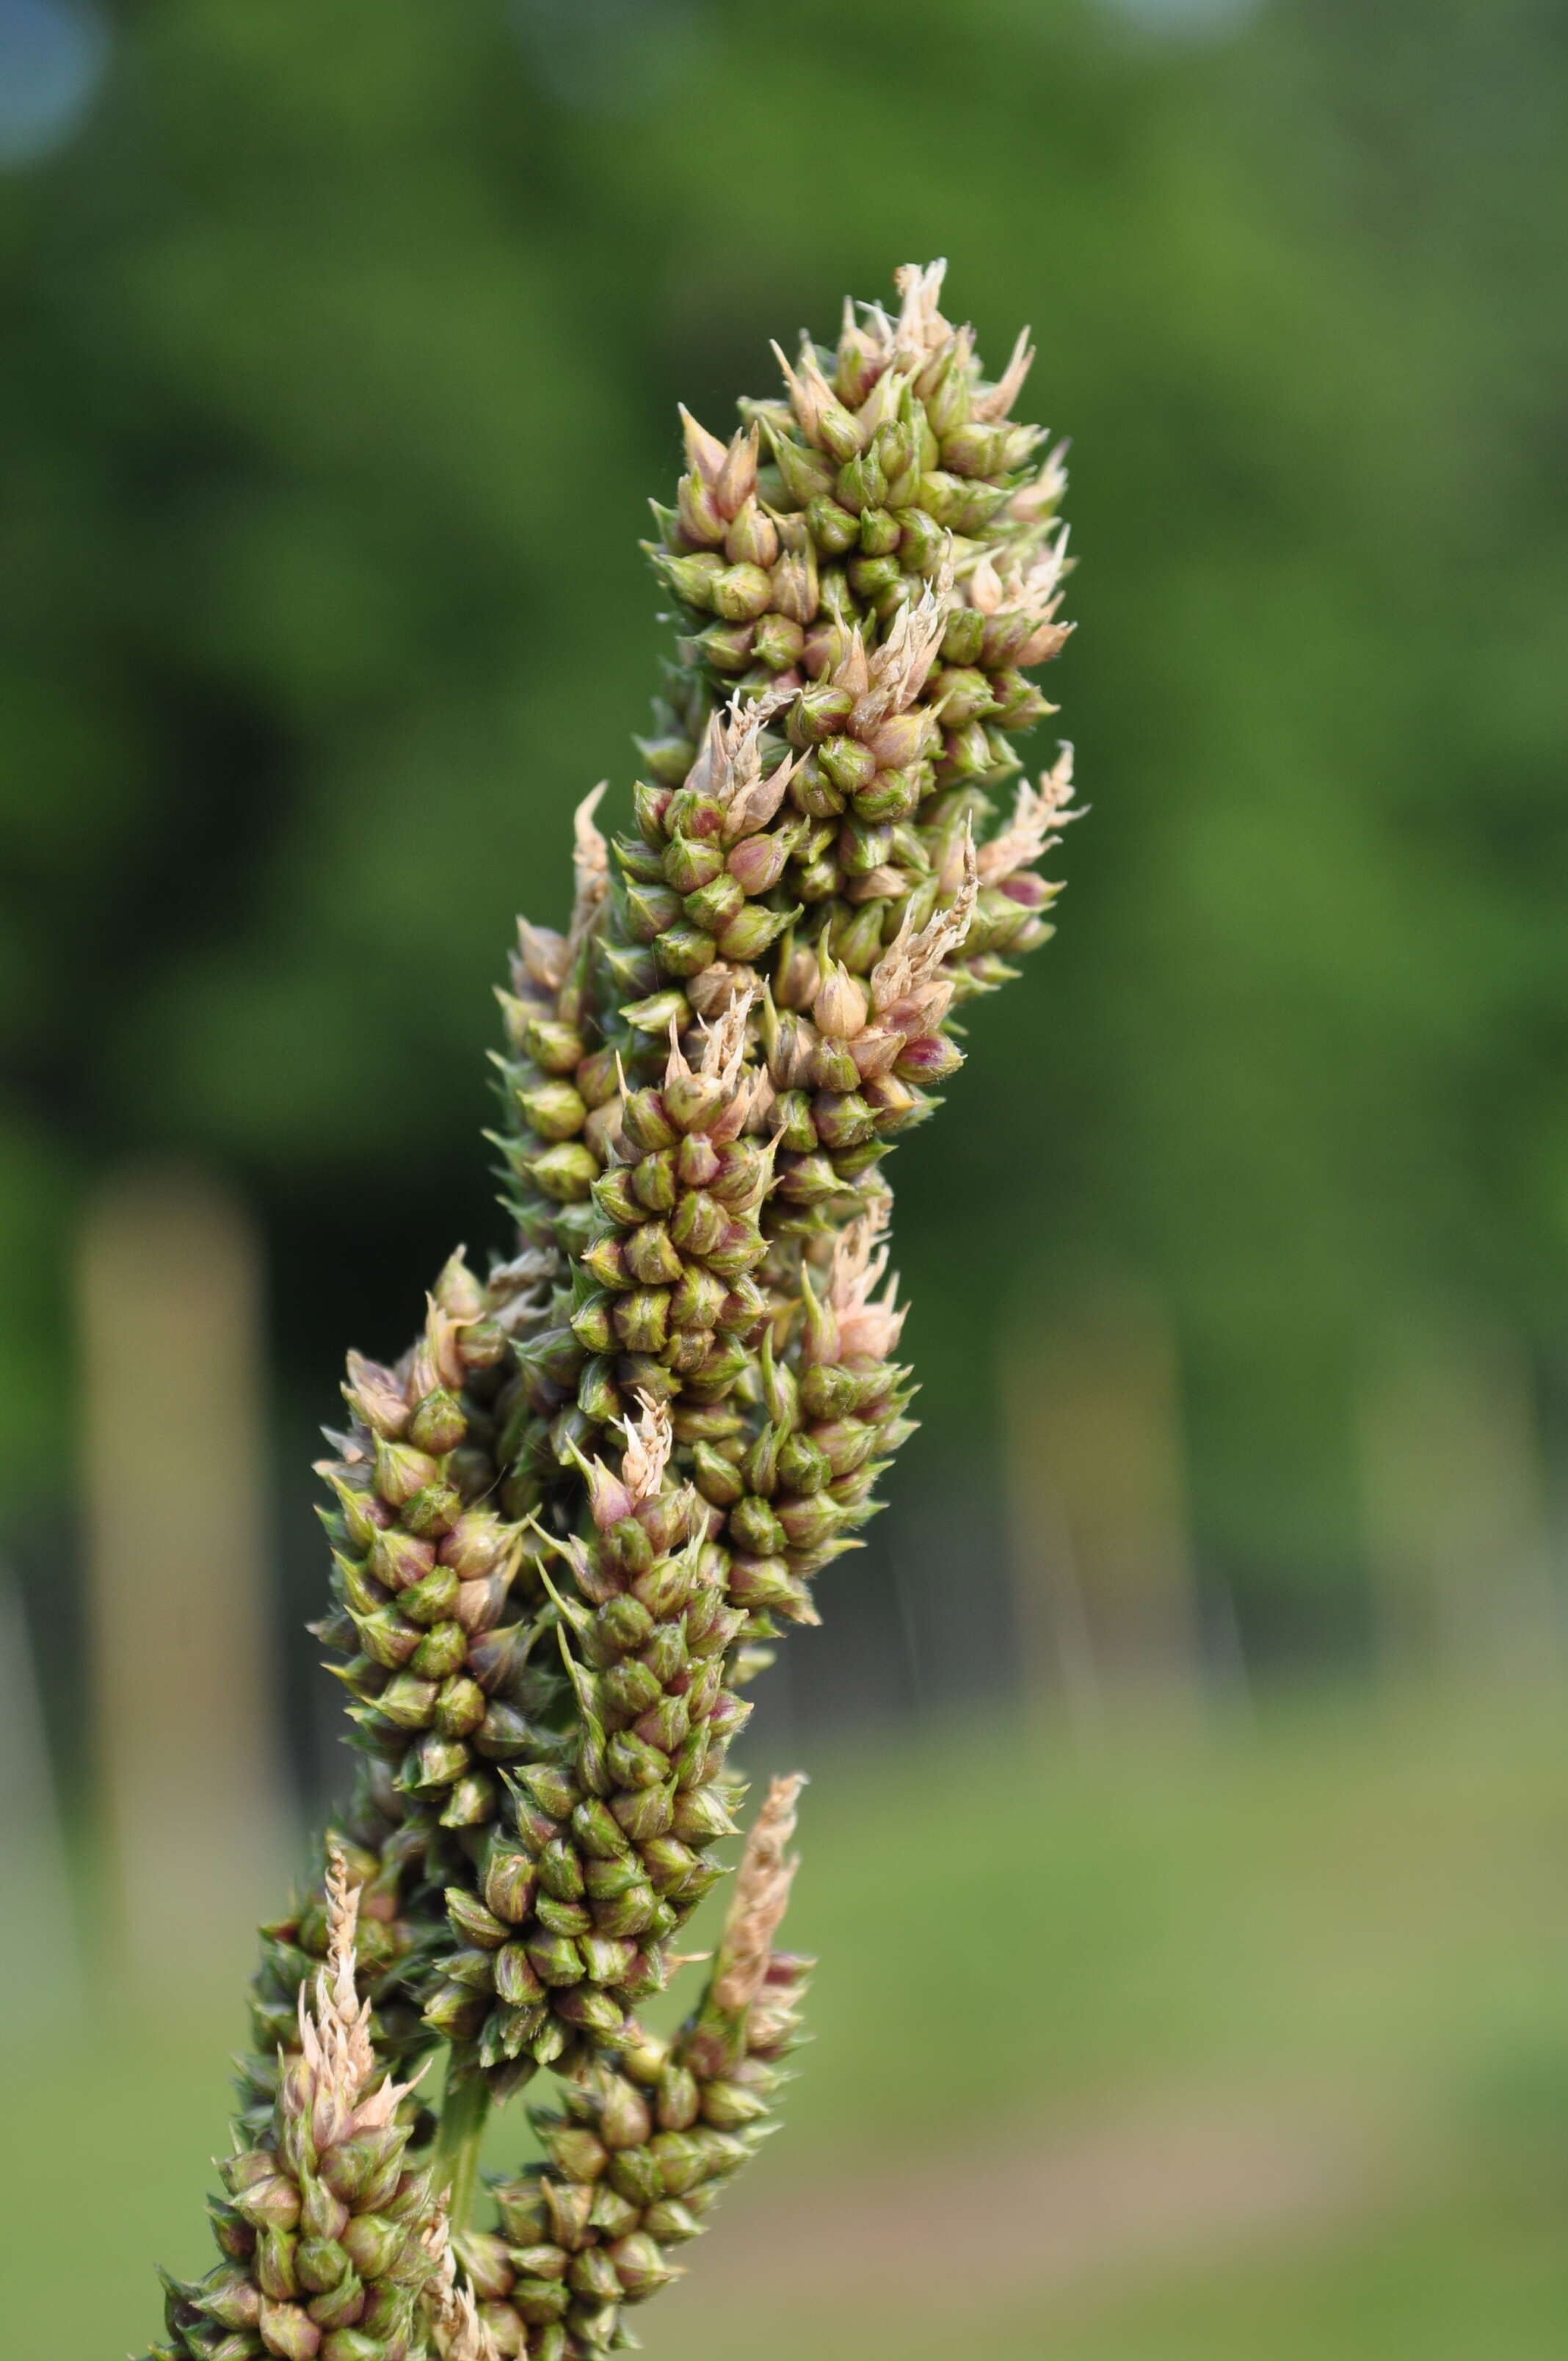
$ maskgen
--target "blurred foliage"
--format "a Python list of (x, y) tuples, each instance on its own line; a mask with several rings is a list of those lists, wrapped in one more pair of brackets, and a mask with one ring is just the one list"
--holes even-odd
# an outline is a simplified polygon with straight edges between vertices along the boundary
[[(896, 1160), (927, 1413), (980, 1442), (991, 1410), (992, 1334), (975, 1305), (1050, 1301), (1102, 1268), (1131, 1272), (1172, 1304), (1187, 1368), (1201, 1537), (1253, 1607), (1305, 1593), (1326, 1629), (1354, 1585), (1346, 1386), (1367, 1327), (1439, 1289), (1485, 1301), (1551, 1356), (1568, 1313), (1568, 960), (1563, 925), (1563, 244), (1568, 25), (1545, 0), (1299, 0), (1204, 16), (1071, 0), (802, 0), (782, 18), (728, 0), (523, 0), (435, 9), (407, 0), (141, 0), (124, 9), (104, 93), (73, 143), (0, 186), (0, 270), (16, 360), (0, 386), (0, 696), (7, 719), (0, 1225), (10, 1299), (0, 1400), (23, 1444), (13, 1480), (36, 1504), (64, 1484), (71, 1449), (63, 1274), (75, 1195), (98, 1163), (142, 1148), (190, 1150), (242, 1174), (269, 1224), (287, 1386), (324, 1406), (342, 1343), (393, 1348), (452, 1239), (499, 1243), (478, 1146), (489, 998), (515, 909), (560, 910), (569, 805), (606, 773), (623, 796), (661, 638), (635, 536), (676, 465), (675, 398), (716, 423), (771, 377), (767, 335), (833, 331), (841, 291), (882, 295), (899, 259), (948, 253), (951, 299), (993, 356), (1032, 318), (1036, 413), (1074, 436), (1075, 640), (1057, 679), (1094, 818), (1069, 839), (1064, 928), (1034, 981), (983, 1014), (954, 1113)], [(962, 1269), (942, 1258), (945, 1213), (960, 1194), (996, 1205)]]

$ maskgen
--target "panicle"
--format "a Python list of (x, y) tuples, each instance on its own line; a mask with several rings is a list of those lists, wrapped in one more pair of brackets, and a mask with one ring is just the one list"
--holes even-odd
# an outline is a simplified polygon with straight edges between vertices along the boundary
[[(169, 2299), (173, 2361), (586, 2361), (631, 2339), (625, 2314), (677, 2275), (671, 2257), (766, 2132), (808, 1964), (777, 1949), (801, 1778), (773, 1780), (745, 1842), (706, 1993), (672, 2042), (648, 2034), (634, 2013), (690, 1955), (674, 1948), (722, 1868), (745, 1793), (729, 1755), (751, 1710), (743, 1692), (788, 1624), (819, 1620), (813, 1586), (877, 1510), (876, 1482), (914, 1426), (890, 1243), (886, 1156), (961, 1062), (953, 1015), (1051, 931), (1040, 916), (1058, 889), (1034, 871), (1073, 818), (1071, 746), (1031, 785), (1014, 743), (1053, 709), (1029, 675), (1065, 644), (1064, 448), (1011, 417), (1034, 357), (1025, 331), (994, 382), (981, 375), (971, 330), (943, 316), (944, 263), (900, 269), (896, 311), (847, 305), (837, 350), (776, 351), (786, 396), (748, 404), (728, 442), (681, 412), (685, 467), (651, 548), (678, 631), (624, 834), (602, 832), (597, 787), (575, 817), (573, 906), (564, 932), (521, 921), (505, 991), (494, 1145), (516, 1236), (481, 1283), (458, 1251), (431, 1290), (420, 1334), (396, 1361), (348, 1356), (346, 1432), (330, 1437), (331, 1610), (315, 1628), (345, 1693), (360, 1771), (315, 1887), (265, 1931), (215, 2273)], [(416, 2072), (444, 2047), (450, 2124), (553, 2070), (562, 2106), (537, 2117), (544, 2161), (498, 2188), (496, 2229), (446, 2217)]]

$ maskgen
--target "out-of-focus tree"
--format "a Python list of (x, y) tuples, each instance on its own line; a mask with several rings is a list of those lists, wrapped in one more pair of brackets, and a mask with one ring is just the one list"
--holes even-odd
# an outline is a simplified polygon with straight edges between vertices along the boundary
[[(919, 1279), (922, 1364), (980, 1429), (993, 1350), (968, 1308), (1030, 1287), (1043, 1308), (1109, 1265), (1169, 1305), (1181, 1341), (1200, 1536), (1262, 1623), (1326, 1631), (1354, 1598), (1350, 1367), (1365, 1324), (1442, 1285), (1472, 1292), (1544, 1352), (1568, 1323), (1568, 967), (1563, 933), (1562, 383), (1564, 29), (1533, 0), (1376, 0), (1207, 11), (1038, 0), (803, 0), (786, 17), (700, 0), (535, 0), (434, 11), (408, 0), (146, 0), (125, 12), (96, 108), (70, 146), (0, 187), (0, 272), (18, 363), (0, 384), (0, 694), (6, 718), (4, 1118), (0, 1222), (21, 1270), (0, 1385), (30, 1415), (21, 1483), (63, 1483), (70, 1430), (55, 1279), (79, 1178), (114, 1150), (156, 1144), (231, 1161), (269, 1211), (289, 1377), (321, 1401), (343, 1337), (388, 1346), (413, 1317), (402, 1275), (494, 1236), (477, 1137), (487, 1105), (472, 1049), (515, 907), (549, 916), (565, 880), (537, 866), (565, 806), (604, 773), (625, 787), (659, 639), (633, 538), (674, 467), (676, 395), (721, 425), (736, 394), (768, 383), (765, 335), (784, 306), (827, 335), (843, 287), (876, 296), (898, 259), (948, 252), (952, 297), (995, 350), (1021, 308), (1035, 320), (1038, 406), (1074, 443), (1075, 641), (1059, 675), (1093, 817), (1063, 851), (1073, 883), (1049, 972), (977, 1019), (999, 1039), (959, 1082), (967, 1119), (900, 1155), (902, 1254)], [(1001, 1190), (1024, 1139), (1031, 1179), (973, 1269), (942, 1265), (943, 1209), (956, 1190)]]

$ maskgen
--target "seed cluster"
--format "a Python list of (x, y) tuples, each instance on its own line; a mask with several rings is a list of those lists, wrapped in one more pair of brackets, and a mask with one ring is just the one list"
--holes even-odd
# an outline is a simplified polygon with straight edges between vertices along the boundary
[[(394, 1367), (349, 1357), (347, 1431), (332, 1438), (333, 1610), (318, 1628), (348, 1692), (360, 1773), (334, 1845), (358, 1890), (371, 2033), (400, 2073), (444, 2043), (450, 2091), (504, 2098), (547, 2066), (562, 2080), (565, 2114), (543, 2120), (546, 2164), (501, 2188), (496, 2232), (453, 2224), (408, 2346), (357, 2320), (334, 2361), (394, 2361), (426, 2332), (453, 2361), (513, 2355), (572, 2361), (627, 2338), (620, 2308), (654, 2291), (729, 2172), (751, 2151), (788, 2041), (801, 1971), (771, 1949), (779, 1878), (733, 1920), (704, 2003), (673, 2047), (650, 2039), (634, 2011), (671, 1973), (670, 1944), (716, 1880), (743, 1791), (728, 1757), (750, 1710), (742, 1692), (786, 1624), (817, 1620), (812, 1584), (876, 1510), (876, 1481), (913, 1427), (888, 1252), (887, 1154), (959, 1065), (959, 1013), (1051, 932), (1040, 862), (1072, 813), (1070, 749), (1036, 783), (1021, 779), (1015, 738), (1051, 709), (1027, 675), (1064, 643), (1060, 456), (1008, 415), (1031, 360), (1025, 338), (994, 383), (938, 309), (941, 266), (902, 273), (902, 310), (848, 316), (839, 346), (783, 361), (786, 399), (750, 403), (727, 444), (685, 417), (686, 468), (650, 555), (677, 609), (674, 655), (626, 832), (607, 842), (589, 796), (576, 817), (576, 903), (564, 934), (522, 923), (502, 1008), (498, 1147), (518, 1246), (481, 1283), (456, 1255), (435, 1282), (422, 1337)], [(322, 1893), (266, 1931), (240, 2123), (263, 2146), (299, 2068), (295, 1997), (331, 1943)], [(400, 2136), (421, 2146), (431, 2125), (405, 2100)]]
[(623, 2307), (642, 2302), (678, 2275), (667, 2251), (696, 2237), (729, 2179), (760, 2147), (794, 2037), (808, 1961), (778, 1952), (770, 1957), (761, 2000), (731, 2033), (699, 2019), (671, 2045), (635, 2030), (614, 2063), (599, 2062), (565, 2090), (562, 2112), (533, 2114), (548, 2159), (543, 2166), (495, 2188), (500, 2227), (460, 2241), (460, 2254), (497, 2354), (548, 2361), (604, 2350), (620, 2339)]

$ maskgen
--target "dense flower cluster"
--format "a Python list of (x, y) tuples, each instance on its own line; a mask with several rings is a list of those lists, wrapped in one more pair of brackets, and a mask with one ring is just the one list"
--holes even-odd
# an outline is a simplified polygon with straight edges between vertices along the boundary
[[(876, 1480), (912, 1428), (888, 1253), (887, 1153), (960, 1063), (954, 1016), (1051, 932), (1038, 862), (1072, 816), (1069, 750), (1036, 784), (1023, 779), (1014, 739), (1051, 709), (1028, 675), (1064, 643), (1060, 455), (1009, 415), (1031, 360), (1025, 338), (995, 382), (938, 309), (941, 266), (904, 271), (899, 313), (848, 312), (839, 348), (782, 360), (785, 397), (747, 404), (729, 443), (685, 418), (686, 467), (650, 555), (676, 607), (677, 641), (627, 832), (607, 842), (591, 796), (577, 815), (576, 907), (563, 934), (522, 923), (503, 1008), (499, 1148), (517, 1245), (481, 1283), (458, 1254), (437, 1279), (419, 1343), (393, 1367), (350, 1356), (347, 1431), (332, 1438), (333, 1611), (319, 1628), (347, 1690), (362, 1766), (334, 1853), (358, 1890), (367, 2036), (400, 2072), (444, 2041), (449, 2090), (429, 2168), (455, 2217), (425, 2241), (419, 2307), (378, 2302), (333, 2330), (328, 2361), (396, 2361), (425, 2334), (464, 2361), (496, 2354), (566, 2361), (624, 2340), (621, 2308), (650, 2294), (755, 2136), (793, 2026), (800, 1965), (772, 1954), (792, 1792), (765, 1806), (707, 1998), (674, 2046), (652, 2041), (634, 2011), (670, 1974), (669, 1943), (715, 1882), (741, 1792), (728, 1756), (750, 1710), (741, 1693), (786, 1624), (817, 1620), (812, 1584), (874, 1510)], [(301, 2067), (297, 1997), (333, 1940), (324, 1893), (267, 1931), (241, 2123), (276, 2154)], [(562, 2079), (564, 2114), (543, 2120), (545, 2164), (498, 2191), (499, 2227), (474, 2231), (464, 2213), (482, 2112), (546, 2067)], [(330, 2290), (303, 2280), (285, 2329), (275, 2306), (223, 2333), (304, 2352)], [(209, 2334), (212, 2299), (179, 2290), (171, 2351), (251, 2353)], [(423, 2144), (432, 2126), (403, 2101), (402, 2136)]]

